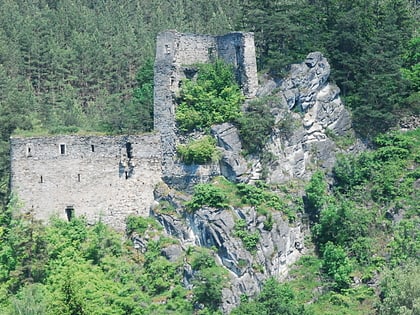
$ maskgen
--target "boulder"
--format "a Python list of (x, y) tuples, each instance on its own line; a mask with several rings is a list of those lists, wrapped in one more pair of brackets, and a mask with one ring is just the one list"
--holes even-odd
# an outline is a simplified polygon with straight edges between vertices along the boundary
[(229, 123), (222, 123), (224, 124), (215, 125), (211, 127), (211, 132), (217, 140), (217, 146), (221, 149), (222, 153), (222, 157), (220, 161), (220, 173), (227, 178), (232, 181), (236, 181), (240, 179), (248, 171), (247, 162), (244, 158), (241, 153), (242, 147), (237, 128), (233, 124)]

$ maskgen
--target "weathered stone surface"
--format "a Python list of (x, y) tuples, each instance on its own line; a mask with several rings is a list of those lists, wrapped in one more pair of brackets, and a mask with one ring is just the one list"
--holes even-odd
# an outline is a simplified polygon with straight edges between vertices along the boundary
[(154, 133), (138, 136), (60, 136), (20, 138), (16, 137), (11, 139), (11, 188), (23, 203), (23, 211), (33, 211), (35, 218), (48, 222), (51, 216), (56, 215), (62, 218), (67, 219), (66, 209), (73, 209), (75, 216), (85, 216), (88, 222), (92, 223), (100, 220), (118, 229), (125, 229), (125, 219), (129, 214), (147, 216), (154, 197), (153, 192), (155, 184), (160, 181), (161, 173), (161, 164), (160, 141), (159, 136)]
[(169, 261), (174, 262), (178, 261), (183, 255), (183, 250), (181, 246), (177, 244), (172, 244), (162, 249), (161, 254), (169, 260)]
[[(218, 167), (204, 167), (200, 166), (186, 167), (177, 160), (176, 153), (176, 147), (179, 143), (179, 136), (176, 132), (175, 115), (176, 102), (175, 97), (180, 85), (181, 80), (187, 77), (194, 76), (194, 72), (188, 65), (209, 62), (217, 57), (234, 66), (235, 76), (244, 94), (248, 97), (253, 97), (257, 91), (258, 85), (255, 53), (254, 38), (252, 33), (235, 32), (220, 36), (185, 34), (174, 31), (166, 31), (159, 34), (157, 38), (157, 46), (154, 73), (155, 86), (154, 91), (154, 120), (155, 128), (161, 136), (162, 152), (162, 165), (163, 179), (172, 185), (181, 188), (186, 188), (198, 182), (220, 174)], [(230, 155), (225, 158), (226, 163), (234, 162), (235, 158)], [(228, 172), (227, 164), (223, 164), (226, 172)]]
[[(191, 245), (202, 246), (216, 249), (217, 260), (230, 271), (230, 285), (223, 290), (223, 310), (226, 314), (234, 307), (238, 305), (242, 294), (252, 296), (259, 292), (262, 282), (270, 276), (281, 278), (287, 274), (288, 266), (294, 262), (301, 256), (304, 233), (303, 227), (298, 223), (294, 226), (290, 226), (282, 217), (281, 213), (273, 213), (273, 228), (269, 231), (264, 229), (265, 216), (258, 215), (254, 208), (232, 209), (223, 210), (204, 207), (193, 213), (188, 213), (179, 208), (172, 214), (152, 212), (153, 216), (164, 226), (167, 233), (179, 239), (182, 247), (186, 248)], [(234, 233), (235, 222), (239, 219), (246, 220), (248, 232), (258, 232), (261, 236), (254, 253), (247, 251), (242, 242)], [(177, 204), (176, 200), (170, 197), (174, 193), (163, 196), (164, 200)], [(192, 271), (186, 272), (188, 277), (193, 277)], [(184, 283), (191, 283), (191, 279), (184, 279)]]
[(220, 163), (220, 170), (221, 174), (227, 178), (232, 181), (236, 181), (248, 171), (247, 163), (241, 153), (242, 147), (237, 128), (233, 125), (229, 123), (223, 123), (225, 124), (216, 125), (212, 127), (211, 132), (215, 136), (217, 140), (217, 144), (222, 151), (222, 157)]
[(351, 127), (351, 118), (340, 99), (338, 87), (327, 82), (330, 74), (330, 67), (326, 59), (319, 52), (309, 53), (304, 63), (292, 65), (289, 74), (278, 84), (277, 89), (273, 89), (281, 101), (271, 111), (275, 117), (276, 124), (266, 149), (274, 155), (272, 160), (269, 164), (268, 178), (269, 182), (285, 182), (293, 178), (309, 178), (314, 168), (312, 165), (319, 165), (329, 171), (334, 164), (336, 153), (340, 151), (331, 136), (354, 136)]

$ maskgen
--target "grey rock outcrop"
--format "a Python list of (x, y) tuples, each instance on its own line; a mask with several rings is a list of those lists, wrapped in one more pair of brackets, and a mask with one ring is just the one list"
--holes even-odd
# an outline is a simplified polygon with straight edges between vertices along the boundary
[[(260, 291), (262, 282), (271, 276), (280, 279), (286, 275), (289, 266), (301, 256), (303, 249), (303, 241), (305, 229), (300, 223), (290, 226), (284, 219), (281, 212), (272, 214), (273, 224), (270, 230), (263, 229), (266, 217), (259, 215), (253, 207), (243, 208), (233, 208), (224, 210), (205, 207), (192, 213), (186, 212), (181, 207), (172, 213), (162, 213), (152, 210), (151, 214), (165, 227), (165, 231), (170, 235), (179, 239), (182, 247), (187, 248), (192, 245), (214, 248), (217, 260), (230, 272), (230, 283), (223, 289), (223, 302), (222, 309), (224, 313), (229, 313), (231, 309), (240, 304), (240, 295), (254, 296)], [(258, 232), (260, 239), (255, 249), (252, 253), (245, 249), (243, 242), (234, 233), (236, 221), (242, 218), (246, 223), (248, 233)], [(173, 204), (179, 204), (176, 200), (176, 193), (170, 192), (163, 196), (156, 196), (158, 200), (164, 200)], [(180, 256), (178, 251), (179, 247), (166, 249), (165, 255), (174, 259)], [(184, 279), (184, 283), (190, 283), (190, 279)], [(185, 273), (192, 277), (192, 271)]]
[(309, 53), (304, 63), (291, 65), (289, 74), (283, 80), (277, 81), (273, 79), (268, 79), (257, 95), (266, 95), (270, 89), (278, 99), (277, 105), (271, 111), (275, 117), (275, 125), (269, 142), (266, 148), (273, 156), (267, 166), (268, 181), (277, 183), (285, 182), (293, 178), (301, 178), (306, 179), (310, 177), (314, 166), (319, 166), (330, 172), (335, 162), (335, 156), (337, 152), (342, 151), (336, 144), (335, 139), (340, 137), (355, 138), (351, 126), (351, 117), (341, 101), (339, 94), (339, 88), (335, 85), (328, 82), (330, 67), (324, 56), (318, 52)]
[(220, 161), (220, 174), (232, 181), (238, 181), (248, 170), (246, 161), (241, 153), (242, 149), (242, 146), (237, 128), (233, 125), (229, 123), (225, 123), (218, 125), (214, 125), (211, 130), (212, 134), (216, 137), (218, 146), (222, 152), (222, 157)]

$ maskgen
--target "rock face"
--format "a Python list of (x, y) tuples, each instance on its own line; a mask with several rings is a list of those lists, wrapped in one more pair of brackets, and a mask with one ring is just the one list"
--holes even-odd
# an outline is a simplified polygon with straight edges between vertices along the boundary
[(216, 125), (212, 127), (211, 132), (217, 140), (217, 146), (221, 149), (222, 153), (222, 158), (220, 162), (220, 172), (223, 176), (232, 181), (236, 181), (240, 179), (248, 171), (247, 167), (247, 163), (243, 156), (241, 155), (242, 147), (237, 128), (233, 125), (229, 123), (223, 123), (225, 124)]
[(339, 137), (346, 138), (354, 137), (351, 127), (351, 118), (349, 113), (345, 108), (339, 96), (339, 87), (329, 83), (330, 67), (326, 59), (318, 51), (309, 54), (303, 63), (292, 65), (289, 73), (284, 80), (269, 79), (259, 91), (258, 95), (262, 96), (272, 94), (278, 98), (278, 104), (270, 110), (276, 118), (272, 134), (267, 149), (272, 155), (271, 161), (266, 165), (269, 182), (281, 183), (293, 178), (309, 178), (314, 165), (320, 166), (328, 172), (334, 164), (336, 152), (340, 151), (334, 140)]
[[(303, 240), (305, 229), (302, 224), (297, 223), (292, 226), (285, 221), (281, 212), (273, 214), (272, 219), (273, 224), (270, 230), (263, 228), (266, 217), (258, 214), (253, 207), (245, 208), (233, 208), (225, 210), (204, 207), (193, 213), (189, 213), (183, 210), (179, 201), (176, 197), (176, 193), (171, 192), (161, 196), (162, 191), (156, 191), (156, 199), (160, 201), (164, 200), (174, 205), (177, 210), (172, 213), (162, 213), (152, 210), (151, 214), (162, 224), (168, 234), (179, 239), (183, 248), (193, 245), (214, 248), (218, 260), (230, 273), (230, 283), (223, 291), (223, 302), (222, 309), (224, 313), (229, 313), (231, 309), (239, 304), (241, 295), (254, 296), (259, 292), (263, 281), (270, 277), (275, 277), (279, 279), (286, 275), (288, 266), (294, 262), (301, 256), (303, 249)], [(256, 246), (251, 252), (245, 249), (243, 242), (235, 234), (235, 223), (240, 219), (245, 220), (247, 228), (247, 233), (258, 233), (260, 238)], [(179, 246), (173, 246), (165, 250), (164, 255), (170, 258), (179, 256)], [(186, 270), (185, 274), (191, 276), (191, 271)], [(189, 283), (188, 279), (184, 279), (184, 283)]]
[[(157, 206), (151, 210), (151, 215), (155, 217), (165, 229), (166, 233), (178, 239), (181, 245), (165, 249), (162, 254), (170, 260), (175, 260), (181, 256), (181, 252), (190, 246), (201, 246), (214, 249), (217, 259), (230, 273), (230, 282), (223, 291), (223, 313), (229, 313), (231, 309), (239, 304), (241, 295), (253, 296), (259, 292), (262, 284), (269, 277), (281, 278), (286, 275), (289, 266), (297, 260), (305, 250), (303, 240), (307, 228), (299, 219), (291, 225), (281, 212), (270, 212), (270, 226), (266, 225), (268, 218), (258, 213), (255, 207), (240, 208), (236, 207), (222, 210), (204, 207), (192, 213), (186, 212), (183, 205), (189, 197), (178, 192), (173, 188), (188, 187), (197, 182), (204, 182), (217, 175), (222, 175), (233, 182), (251, 182), (255, 180), (264, 179), (272, 183), (283, 183), (293, 179), (308, 179), (316, 168), (320, 166), (329, 172), (334, 165), (336, 152), (345, 150), (336, 144), (337, 139), (350, 139), (354, 137), (351, 127), (351, 118), (340, 99), (338, 86), (328, 83), (331, 68), (320, 52), (309, 53), (304, 63), (292, 65), (285, 79), (267, 78), (257, 93), (257, 97), (269, 96), (277, 101), (270, 101), (270, 112), (276, 118), (269, 141), (264, 149), (271, 158), (267, 161), (256, 157), (245, 158), (242, 154), (242, 146), (237, 128), (232, 124), (228, 123), (212, 126), (211, 133), (215, 138), (222, 155), (220, 163), (207, 166), (175, 166), (173, 157), (174, 153), (163, 153), (164, 181), (155, 191), (155, 201), (171, 204), (173, 210), (169, 212), (161, 212)], [(238, 219), (245, 223), (245, 233), (258, 235), (257, 245), (249, 251), (236, 232)], [(184, 285), (189, 287), (195, 271), (187, 264), (184, 271)], [(163, 127), (162, 136), (162, 143), (171, 138), (172, 149), (175, 143), (184, 141), (174, 128), (172, 136), (165, 139)], [(357, 145), (346, 149), (357, 150)], [(189, 137), (200, 137), (200, 134), (193, 134)]]

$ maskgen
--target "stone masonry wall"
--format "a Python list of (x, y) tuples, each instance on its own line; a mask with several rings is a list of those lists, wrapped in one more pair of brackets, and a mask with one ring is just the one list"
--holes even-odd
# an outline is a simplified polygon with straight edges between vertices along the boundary
[(124, 228), (124, 219), (130, 214), (148, 215), (150, 206), (153, 201), (153, 191), (156, 184), (161, 179), (161, 158), (159, 136), (155, 134), (149, 134), (138, 136), (119, 136), (115, 137), (101, 136), (64, 136), (21, 138), (11, 138), (11, 188), (23, 203), (24, 211), (33, 211), (35, 218), (47, 221), (53, 214), (63, 218), (67, 218), (67, 212), (74, 211), (75, 216), (85, 216), (90, 223), (100, 220), (118, 229)]

